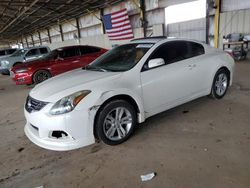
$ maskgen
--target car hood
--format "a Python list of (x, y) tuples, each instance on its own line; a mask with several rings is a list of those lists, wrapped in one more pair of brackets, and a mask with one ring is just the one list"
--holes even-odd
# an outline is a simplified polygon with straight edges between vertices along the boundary
[(10, 57), (10, 55), (3, 55), (5, 56), (0, 56), (0, 60), (4, 60), (6, 58)]
[(117, 72), (104, 72), (84, 70), (80, 69), (75, 69), (77, 70), (70, 71), (66, 73), (59, 75), (41, 83), (31, 90), (30, 95), (32, 97), (38, 100), (49, 102), (55, 102), (59, 100), (64, 97), (74, 93), (78, 91), (85, 90), (90, 90), (102, 85), (106, 82), (109, 81), (113, 82), (123, 73)]
[(13, 70), (16, 70), (25, 68), (32, 67), (30, 68), (35, 67), (44, 66), (50, 63), (51, 63), (51, 61), (45, 60), (33, 60), (35, 61), (26, 62), (22, 64), (18, 65), (13, 68)]
[(9, 56), (4, 58), (0, 59), (2, 60), (5, 60), (10, 62), (14, 61), (13, 62), (17, 60), (22, 60), (22, 57), (20, 56)]

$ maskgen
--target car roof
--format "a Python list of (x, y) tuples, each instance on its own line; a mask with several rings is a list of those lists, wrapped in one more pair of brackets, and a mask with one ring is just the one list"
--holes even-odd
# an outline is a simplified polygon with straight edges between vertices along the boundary
[(202, 42), (196, 40), (184, 38), (169, 37), (163, 36), (154, 36), (156, 37), (152, 37), (140, 38), (131, 40), (131, 43), (151, 43), (156, 44), (156, 43), (164, 41), (164, 42), (173, 41), (189, 41), (198, 43), (202, 44)]
[(17, 50), (19, 48), (4, 48), (0, 49), (0, 51), (10, 50), (14, 49), (12, 50)]
[(151, 37), (139, 38), (131, 40), (131, 43), (156, 43), (162, 40), (167, 39), (167, 37), (165, 36), (154, 36), (156, 37)]
[(53, 50), (64, 50), (69, 48), (80, 47), (91, 47), (100, 48), (102, 47), (88, 45), (71, 45), (73, 46), (68, 46), (60, 47)]
[(28, 47), (22, 49), (26, 50), (34, 49), (41, 48), (48, 48), (48, 46), (33, 46), (35, 47), (30, 47), (26, 48)]

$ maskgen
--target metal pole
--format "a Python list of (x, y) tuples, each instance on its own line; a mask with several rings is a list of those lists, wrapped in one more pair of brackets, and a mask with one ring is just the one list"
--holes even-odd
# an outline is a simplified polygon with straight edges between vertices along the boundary
[(79, 18), (76, 18), (76, 23), (78, 35), (78, 38), (80, 41), (81, 35), (79, 23)]
[[(104, 9), (102, 7), (100, 10), (100, 17), (102, 20), (102, 16), (104, 15)], [(103, 21), (102, 24), (102, 29), (104, 35), (106, 32)]]
[(64, 41), (63, 30), (62, 29), (62, 25), (61, 24), (59, 25), (61, 37), (62, 41)]
[(51, 43), (51, 39), (49, 27), (47, 30), (49, 41), (49, 43)]
[(38, 35), (40, 43), (41, 46), (42, 44), (41, 35), (39, 31), (38, 30)]
[(206, 44), (209, 44), (209, 11), (210, 9), (209, 4), (209, 0), (206, 0)]
[(147, 29), (147, 22), (145, 16), (145, 0), (140, 0), (140, 17), (142, 24), (143, 29), (143, 33), (144, 37), (146, 37)]
[(219, 34), (219, 28), (220, 12), (220, 0), (215, 0), (215, 11), (214, 26), (214, 47), (217, 48), (218, 48)]
[(29, 43), (28, 42), (27, 37), (25, 37), (27, 47), (29, 47)]
[(35, 46), (34, 39), (33, 40), (33, 35), (31, 33), (30, 37), (31, 35), (31, 38), (33, 46)]

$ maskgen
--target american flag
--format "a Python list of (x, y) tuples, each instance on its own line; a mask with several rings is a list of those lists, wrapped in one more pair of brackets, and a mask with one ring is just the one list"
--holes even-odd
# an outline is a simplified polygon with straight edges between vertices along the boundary
[(104, 15), (102, 18), (102, 20), (104, 24), (106, 32), (107, 33), (110, 40), (128, 40), (134, 38), (134, 37), (130, 23), (130, 21), (128, 15), (127, 9), (126, 8), (119, 11), (111, 13), (111, 14)]

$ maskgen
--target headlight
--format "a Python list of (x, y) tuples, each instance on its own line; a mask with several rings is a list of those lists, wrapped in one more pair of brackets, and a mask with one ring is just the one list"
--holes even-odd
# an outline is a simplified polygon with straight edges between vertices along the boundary
[(14, 72), (18, 73), (22, 73), (25, 72), (29, 70), (31, 70), (31, 68), (22, 68), (24, 69), (19, 69)]
[(91, 91), (89, 90), (83, 90), (85, 91), (80, 91), (65, 97), (55, 103), (51, 109), (50, 112), (51, 115), (57, 115), (66, 113), (72, 111), (82, 99), (88, 95)]

